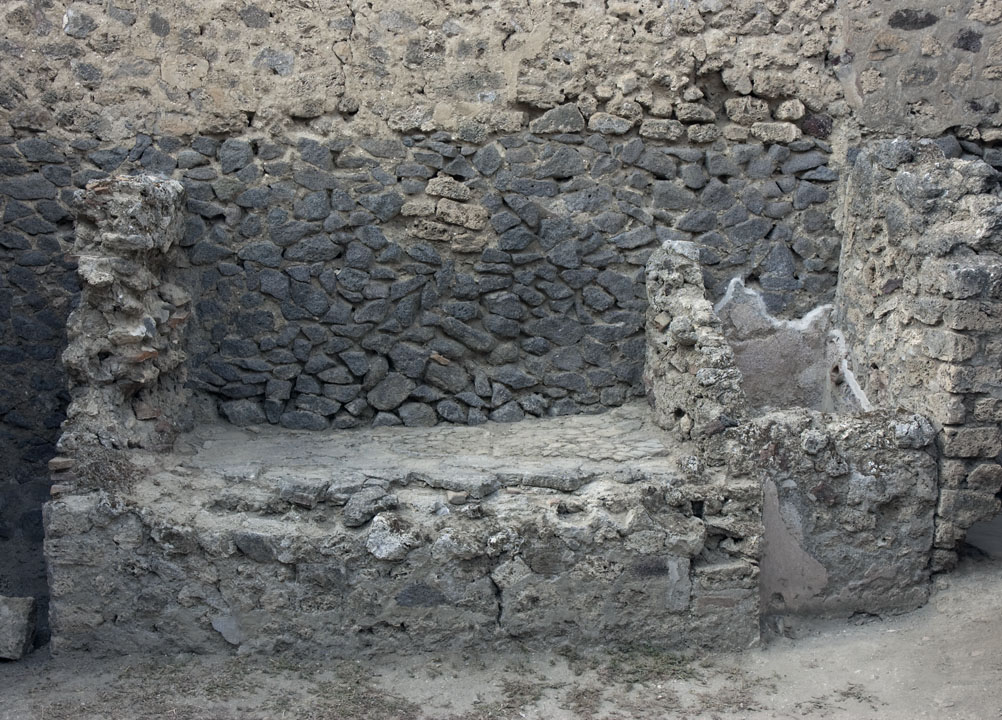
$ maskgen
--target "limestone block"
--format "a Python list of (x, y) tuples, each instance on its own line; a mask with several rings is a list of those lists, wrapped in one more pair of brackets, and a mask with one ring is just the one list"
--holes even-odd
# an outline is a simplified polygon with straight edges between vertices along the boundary
[(984, 422), (1002, 422), (1002, 400), (995, 398), (979, 398), (975, 402), (973, 415), (976, 420)]
[(486, 226), (489, 216), (487, 209), (477, 205), (467, 205), (456, 202), (447, 198), (443, 198), (437, 203), (436, 216), (444, 222), (465, 227), (472, 230), (481, 230)]
[(458, 201), (465, 201), (470, 199), (472, 192), (467, 186), (449, 177), (437, 177), (429, 180), (424, 191), (429, 195), (442, 197)]
[(583, 117), (575, 104), (568, 103), (549, 110), (529, 124), (529, 131), (535, 133), (567, 133), (578, 132), (584, 129), (585, 125)]
[(701, 144), (712, 142), (718, 138), (721, 133), (720, 128), (715, 124), (710, 123), (706, 124), (695, 124), (687, 126), (686, 131), (687, 138), (692, 142)]
[(947, 425), (962, 424), (965, 420), (967, 413), (963, 395), (939, 392), (929, 394), (923, 409), (932, 419), (941, 424)]
[(785, 121), (793, 121), (801, 119), (804, 116), (805, 110), (803, 103), (798, 99), (792, 99), (783, 102), (778, 105), (774, 114), (776, 120)]
[(408, 217), (417, 217), (434, 215), (435, 211), (435, 201), (427, 199), (407, 200), (401, 208), (401, 215)]
[(938, 515), (958, 527), (967, 528), (979, 521), (993, 517), (998, 511), (1002, 504), (992, 493), (960, 489), (948, 489), (944, 488), (941, 492), (937, 510)]
[(967, 462), (963, 460), (953, 459), (940, 459), (939, 481), (942, 487), (960, 488), (964, 484), (967, 478), (968, 473)]
[(603, 134), (616, 135), (622, 135), (629, 131), (633, 126), (634, 122), (628, 119), (607, 113), (601, 112), (596, 112), (589, 118), (588, 127), (589, 130)]
[(922, 337), (922, 351), (929, 357), (949, 362), (961, 362), (972, 358), (978, 348), (974, 338), (954, 332), (935, 330), (927, 330)]
[(736, 123), (749, 126), (755, 123), (768, 121), (770, 116), (768, 102), (759, 98), (744, 96), (725, 99), (725, 111), (729, 119)]
[(436, 241), (446, 241), (450, 239), (455, 231), (453, 227), (434, 221), (425, 219), (421, 219), (411, 224), (408, 230), (410, 234), (417, 238)]
[(672, 141), (681, 138), (685, 131), (685, 126), (676, 120), (652, 118), (648, 118), (642, 122), (639, 131), (640, 136), (652, 139)]
[(18, 660), (30, 650), (35, 626), (35, 599), (30, 597), (12, 597), (0, 596), (0, 658), (11, 660)]
[(941, 452), (948, 457), (996, 457), (1002, 450), (1002, 431), (997, 427), (948, 427), (943, 429), (939, 440)]
[(800, 129), (794, 124), (786, 122), (756, 122), (751, 127), (751, 132), (753, 136), (763, 142), (772, 143), (788, 143), (792, 142), (800, 137), (801, 133)]
[(968, 366), (951, 364), (941, 364), (935, 371), (935, 383), (942, 390), (948, 393), (965, 393), (972, 392), (975, 386), (976, 369)]
[(687, 123), (711, 123), (715, 121), (716, 117), (715, 113), (709, 108), (703, 104), (686, 102), (677, 104), (675, 111), (676, 117), (681, 121)]
[(750, 137), (750, 132), (748, 128), (737, 124), (727, 124), (723, 126), (722, 133), (725, 139), (738, 142), (746, 141)]
[(994, 462), (977, 465), (968, 475), (967, 478), (967, 484), (969, 488), (984, 493), (993, 495), (1002, 489), (1002, 466)]
[(1002, 289), (1002, 263), (990, 256), (984, 256), (966, 256), (962, 262), (928, 257), (922, 264), (918, 279), (921, 287), (929, 292), (957, 300), (986, 295), (993, 298), (998, 297)]
[(944, 310), (943, 319), (947, 327), (953, 330), (967, 330), (996, 332), (1002, 329), (1002, 305), (964, 300), (948, 302)]

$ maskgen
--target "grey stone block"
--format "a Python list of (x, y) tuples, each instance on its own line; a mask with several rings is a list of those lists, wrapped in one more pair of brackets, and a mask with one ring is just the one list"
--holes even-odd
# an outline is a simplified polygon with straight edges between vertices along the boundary
[(829, 192), (824, 188), (807, 181), (803, 181), (799, 183), (796, 191), (794, 201), (794, 209), (801, 210), (807, 208), (809, 205), (823, 203), (827, 201), (829, 197)]
[(422, 403), (414, 402), (409, 402), (400, 407), (397, 412), (404, 425), (408, 427), (427, 427), (435, 425), (437, 421), (437, 415), (434, 409), (430, 406)]
[(828, 160), (828, 155), (816, 151), (801, 153), (793, 153), (781, 166), (781, 172), (785, 174), (795, 174), (806, 170), (810, 170), (827, 164)]
[(676, 229), (688, 232), (705, 232), (715, 228), (717, 224), (717, 218), (715, 213), (709, 210), (692, 210), (680, 218), (676, 224)]
[(299, 430), (324, 430), (328, 428), (329, 424), (326, 418), (315, 413), (303, 410), (295, 410), (283, 413), (280, 418), (280, 423), (284, 428)]
[(517, 422), (525, 418), (525, 413), (516, 401), (510, 401), (490, 413), (488, 418), (492, 421), (505, 423), (512, 422)]
[(575, 104), (569, 103), (549, 110), (531, 122), (529, 128), (531, 132), (541, 134), (578, 132), (584, 129), (585, 123), (583, 116)]
[[(261, 405), (248, 399), (240, 399), (221, 403), (220, 408), (222, 412), (230, 423), (240, 427), (266, 423), (267, 419)], [(280, 381), (268, 381), (271, 382), (282, 382)]]
[(696, 205), (696, 196), (691, 191), (672, 182), (664, 181), (654, 182), (653, 189), (653, 207), (671, 210), (686, 210)]
[(424, 377), (427, 382), (450, 393), (459, 393), (470, 386), (471, 381), (469, 375), (461, 365), (455, 364), (442, 365), (437, 362), (432, 362), (427, 367)]
[(436, 406), (436, 411), (441, 418), (449, 422), (460, 424), (465, 424), (469, 413), (466, 408), (458, 402), (453, 400), (442, 400)]
[(552, 153), (543, 153), (542, 162), (535, 174), (536, 179), (554, 178), (570, 178), (585, 172), (587, 168), (585, 160), (577, 150), (566, 146), (550, 146), (556, 148)]
[(734, 204), (735, 200), (734, 194), (731, 189), (727, 185), (716, 178), (709, 181), (700, 194), (700, 202), (703, 207), (720, 212), (728, 209)]
[(11, 660), (18, 660), (31, 649), (35, 625), (35, 600), (31, 597), (12, 597), (0, 596), (0, 658)]
[(580, 340), (585, 332), (579, 323), (571, 318), (553, 316), (531, 321), (525, 324), (524, 331), (528, 334), (544, 338), (558, 345), (571, 345)]
[(341, 403), (326, 397), (322, 397), (314, 395), (299, 395), (295, 400), (295, 405), (297, 409), (310, 412), (325, 417), (330, 417), (336, 414), (341, 408)]
[(405, 401), (410, 394), (416, 387), (416, 383), (400, 373), (393, 372), (389, 374), (371, 389), (367, 395), (368, 403), (378, 410), (388, 411), (396, 408)]
[(23, 176), (0, 183), (0, 193), (18, 200), (53, 199), (57, 196), (56, 186), (41, 175), (36, 173)]
[(247, 142), (231, 138), (225, 141), (219, 146), (218, 153), (221, 169), (223, 173), (231, 173), (239, 170), (248, 165), (253, 159), (253, 151), (251, 145)]
[(503, 161), (502, 157), (496, 145), (492, 143), (482, 147), (473, 155), (473, 164), (480, 173), (486, 176), (489, 176), (496, 172), (501, 166)]

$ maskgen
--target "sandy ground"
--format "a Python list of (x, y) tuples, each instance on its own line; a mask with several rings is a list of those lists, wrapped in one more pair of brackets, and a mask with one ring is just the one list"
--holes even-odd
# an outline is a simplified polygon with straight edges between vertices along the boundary
[(930, 604), (904, 616), (833, 621), (798, 628), (795, 638), (782, 638), (743, 653), (687, 658), (646, 650), (584, 655), (567, 652), (539, 655), (401, 657), (377, 662), (303, 662), (284, 658), (186, 657), (97, 659), (52, 657), (43, 649), (21, 662), (0, 664), (0, 720), (128, 718), (207, 720), (283, 718), (339, 720), (391, 718), (479, 720), (494, 718), (587, 719), (722, 718), (812, 718), (977, 720), (1002, 717), (1002, 561), (968, 557), (958, 571), (939, 579)]

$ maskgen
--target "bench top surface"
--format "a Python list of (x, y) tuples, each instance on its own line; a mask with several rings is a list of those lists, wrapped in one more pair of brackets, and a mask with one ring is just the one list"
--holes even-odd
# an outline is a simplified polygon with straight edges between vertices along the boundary
[(401, 471), (427, 471), (445, 466), (485, 472), (545, 467), (557, 469), (602, 470), (616, 466), (654, 463), (668, 467), (667, 459), (684, 454), (684, 449), (656, 424), (646, 404), (634, 403), (601, 414), (527, 420), (508, 424), (489, 422), (479, 426), (438, 425), (433, 427), (382, 427), (328, 432), (292, 431), (266, 426), (240, 428), (220, 422), (201, 426), (178, 439), (174, 456), (183, 466), (205, 470), (221, 470), (235, 465), (271, 468), (333, 467), (366, 469), (383, 468)]

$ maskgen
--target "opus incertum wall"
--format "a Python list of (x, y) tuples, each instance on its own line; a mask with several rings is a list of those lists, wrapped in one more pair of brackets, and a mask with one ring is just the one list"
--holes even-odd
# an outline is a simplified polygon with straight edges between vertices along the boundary
[(789, 145), (749, 143), (729, 148), (669, 144), (650, 136), (685, 132), (678, 121), (650, 120), (628, 136), (629, 121), (609, 116), (603, 132), (588, 132), (577, 108), (567, 105), (533, 123), (538, 132), (509, 136), (476, 147), (443, 136), (348, 142), (301, 139), (290, 147), (195, 140), (209, 155), (183, 150), (184, 176), (191, 217), (185, 241), (197, 279), (199, 338), (194, 376), (199, 388), (219, 397), (224, 414), (237, 424), (267, 421), (292, 428), (352, 427), (363, 424), (429, 425), (441, 420), (464, 423), (597, 411), (639, 394), (643, 359), (643, 267), (652, 249), (665, 238), (694, 239), (703, 246), (708, 275), (720, 290), (732, 275), (756, 273), (776, 309), (799, 306), (831, 291), (835, 235), (824, 212), (836, 174), (827, 166), (826, 144), (803, 138)]
[[(0, 352), (0, 548), (0, 592), (44, 595), (40, 507), (49, 486), (43, 463), (51, 456), (68, 397), (58, 358), (77, 289), (75, 270), (65, 254), (72, 243), (71, 194), (91, 179), (143, 170), (183, 180), (192, 206), (185, 244), (202, 304), (195, 333), (194, 378), (239, 423), (256, 419), (312, 427), (441, 420), (463, 422), (599, 410), (638, 392), (637, 306), (643, 257), (661, 238), (692, 239), (703, 246), (707, 290), (714, 299), (734, 274), (757, 282), (775, 312), (798, 315), (831, 297), (838, 248), (832, 225), (837, 172), (858, 135), (939, 136), (948, 153), (981, 155), (998, 166), (999, 105), (991, 99), (998, 80), (1000, 14), (990, 0), (970, 0), (945, 8), (926, 2), (880, 4), (643, 2), (475, 6), (443, 0), (331, 4), (324, 14), (284, 3), (160, 2), (155, 9), (127, 0), (104, 6), (81, 2), (12, 0), (1, 9), (6, 34), (0, 45)], [(574, 104), (550, 119), (572, 125), (535, 126), (544, 112)]]
[[(220, 399), (222, 412), (237, 425), (267, 421), (302, 430), (384, 424), (472, 423), (600, 410), (639, 393), (643, 355), (643, 267), (652, 249), (665, 239), (692, 239), (701, 245), (709, 283), (720, 294), (732, 276), (756, 277), (772, 310), (795, 310), (831, 295), (837, 239), (828, 215), (836, 173), (828, 165), (828, 144), (806, 136), (782, 143), (685, 143), (686, 126), (674, 119), (645, 119), (636, 130), (625, 118), (595, 115), (589, 132), (577, 107), (568, 104), (534, 120), (530, 131), (474, 146), (442, 135), (362, 140), (293, 138), (254, 141), (197, 137), (188, 140), (140, 138), (132, 148), (82, 151), (76, 160), (104, 170), (79, 170), (76, 182), (136, 168), (179, 178), (187, 191), (186, 245), (197, 320), (193, 364), (195, 385)], [(792, 123), (756, 123), (793, 139), (801, 133)], [(39, 172), (34, 195), (55, 195), (56, 187)], [(689, 124), (712, 138), (715, 124)]]
[[(594, 114), (587, 121), (575, 105), (561, 106), (531, 122), (530, 131), (469, 143), (444, 133), (357, 140), (312, 136), (258, 138), (138, 136), (129, 146), (10, 137), (7, 145), (4, 245), (11, 263), (9, 283), (76, 286), (72, 263), (62, 255), (73, 234), (67, 208), (77, 187), (113, 174), (152, 173), (180, 180), (187, 198), (181, 274), (195, 301), (188, 342), (190, 382), (215, 399), (222, 414), (236, 424), (269, 422), (296, 429), (344, 428), (374, 424), (475, 423), (598, 411), (642, 394), (644, 288), (642, 270), (652, 249), (666, 239), (691, 239), (703, 245), (707, 284), (720, 295), (733, 275), (756, 278), (774, 312), (796, 312), (832, 295), (838, 242), (829, 216), (836, 173), (828, 164), (830, 146), (787, 122), (772, 122), (764, 101), (750, 115), (743, 101), (728, 106), (748, 134), (747, 142), (728, 144), (718, 136), (713, 112), (692, 103), (681, 113), (692, 122), (652, 116), (636, 123), (618, 116)], [(69, 290), (61, 311), (41, 304), (33, 314), (15, 313), (8, 346), (26, 372), (39, 373), (35, 355), (45, 349), (53, 361), (64, 341), (58, 323), (69, 306)], [(21, 385), (11, 389), (9, 420), (36, 417), (40, 407)], [(53, 391), (52, 429), (59, 423), (62, 391)], [(63, 385), (61, 370), (52, 364), (50, 385)], [(22, 308), (46, 296), (17, 298)]]

